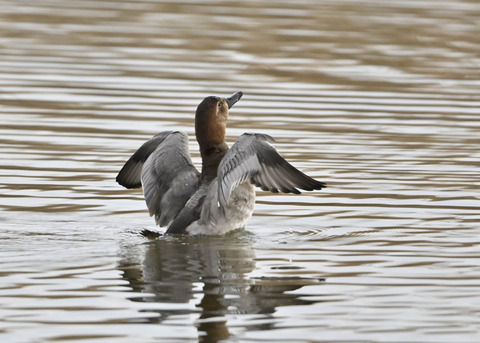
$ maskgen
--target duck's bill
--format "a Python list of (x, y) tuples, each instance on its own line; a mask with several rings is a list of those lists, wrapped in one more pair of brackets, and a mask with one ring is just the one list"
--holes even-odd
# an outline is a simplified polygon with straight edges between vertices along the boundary
[(239, 91), (235, 93), (234, 94), (227, 98), (225, 98), (226, 103), (227, 102), (229, 110), (236, 102), (237, 102), (240, 100), (243, 95), (244, 94), (240, 91)]

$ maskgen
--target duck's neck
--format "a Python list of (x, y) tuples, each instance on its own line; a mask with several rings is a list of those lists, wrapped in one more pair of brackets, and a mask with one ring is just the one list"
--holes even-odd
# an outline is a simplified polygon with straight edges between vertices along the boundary
[(210, 146), (206, 147), (202, 146), (200, 149), (202, 160), (202, 174), (201, 172), (202, 181), (209, 182), (217, 177), (217, 170), (221, 160), (229, 149), (226, 143), (224, 142), (214, 146)]

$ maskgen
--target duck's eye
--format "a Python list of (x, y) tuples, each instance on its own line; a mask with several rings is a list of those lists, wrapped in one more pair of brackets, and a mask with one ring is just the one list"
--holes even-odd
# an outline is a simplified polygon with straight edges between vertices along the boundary
[(217, 107), (220, 109), (222, 105), (222, 103), (220, 100), (217, 104)]

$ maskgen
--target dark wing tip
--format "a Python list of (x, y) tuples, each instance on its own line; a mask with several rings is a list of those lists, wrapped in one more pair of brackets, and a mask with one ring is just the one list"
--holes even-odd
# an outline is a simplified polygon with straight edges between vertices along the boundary
[(139, 177), (143, 163), (130, 159), (122, 168), (115, 179), (117, 183), (124, 187), (128, 189), (137, 188), (141, 188), (141, 181)]
[[(122, 168), (116, 178), (117, 183), (129, 189), (141, 187), (141, 174), (143, 165), (148, 158), (165, 139), (172, 133), (180, 133), (177, 131), (174, 132), (170, 131), (165, 131), (157, 134), (143, 144), (129, 159)], [(183, 132), (182, 134), (186, 136)]]
[(120, 185), (128, 189), (142, 188), (140, 187), (142, 187), (141, 181), (140, 183), (129, 183), (125, 181), (120, 179), (120, 181), (118, 177), (117, 176), (116, 182)]
[(310, 178), (310, 182), (308, 186), (307, 184), (303, 189), (308, 191), (319, 190), (320, 190), (327, 187), (325, 182), (318, 181), (312, 178)]
[(315, 180), (317, 182), (318, 186), (315, 186), (319, 188), (314, 188), (318, 190), (319, 190), (323, 188), (327, 188), (327, 184), (324, 182), (317, 181)]
[(301, 173), (299, 179), (294, 180), (294, 182), (295, 186), (303, 190), (308, 191), (320, 190), (326, 187), (326, 183), (319, 181), (316, 180), (312, 178), (307, 175), (302, 173), (299, 171), (297, 172)]

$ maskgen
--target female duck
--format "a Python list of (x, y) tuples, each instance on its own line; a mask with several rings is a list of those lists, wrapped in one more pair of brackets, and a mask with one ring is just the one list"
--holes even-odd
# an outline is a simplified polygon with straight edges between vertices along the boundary
[(188, 149), (188, 137), (185, 132), (173, 131), (161, 132), (142, 145), (129, 159), (118, 174), (116, 181), (126, 188), (142, 188), (151, 217), (155, 215), (156, 222), (160, 227), (168, 226), (167, 234), (196, 234), (219, 235), (244, 226), (253, 213), (255, 198), (254, 185), (266, 191), (300, 194), (297, 188), (305, 190), (318, 190), (326, 187), (325, 183), (314, 180), (294, 167), (281, 157), (271, 144), (275, 140), (266, 134), (246, 133), (239, 137), (230, 150), (225, 142), (225, 133), (229, 110), (242, 96), (243, 92), (237, 92), (227, 98), (209, 96), (202, 101), (196, 110), (195, 123), (195, 131), (202, 159), (202, 170), (200, 174), (193, 165)]

